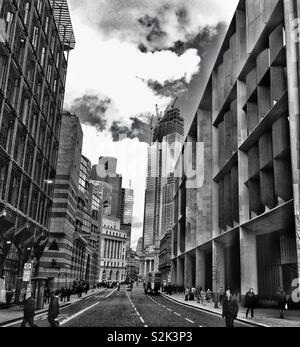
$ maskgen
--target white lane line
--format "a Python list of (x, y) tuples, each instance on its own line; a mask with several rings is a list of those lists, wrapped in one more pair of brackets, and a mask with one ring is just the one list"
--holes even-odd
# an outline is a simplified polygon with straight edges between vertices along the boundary
[(172, 312), (172, 310), (168, 308), (166, 309), (171, 312)]
[(117, 287), (116, 289), (109, 293), (106, 297), (107, 298), (108, 298), (114, 293), (117, 291)]
[[(172, 302), (175, 303), (180, 306), (194, 310), (199, 312), (200, 310), (203, 313), (216, 317), (221, 318), (220, 314), (217, 312), (213, 312), (206, 310), (202, 310), (196, 307), (191, 306), (187, 306), (186, 304), (181, 303), (178, 301), (170, 298), (166, 296), (163, 296), (163, 297)], [(244, 326), (248, 327), (252, 325), (246, 323), (242, 321), (238, 321), (237, 323), (242, 325), (246, 325)]]
[(182, 317), (182, 315), (176, 312), (174, 312), (174, 314), (180, 317)]
[[(137, 310), (134, 304), (129, 296), (128, 291), (127, 294), (129, 301), (134, 309), (137, 315), (140, 319), (143, 324), (145, 324), (145, 322), (140, 314)], [(145, 327), (147, 327), (146, 325)]]
[[(13, 326), (22, 322), (23, 320), (23, 318), (22, 318), (19, 320), (15, 321), (15, 322), (4, 325), (1, 327), (8, 327)], [(37, 320), (45, 315), (45, 313), (40, 313), (42, 314), (37, 314), (34, 318), (34, 322), (38, 321)]]
[(203, 326), (199, 326), (199, 328), (203, 328)]
[(60, 325), (63, 325), (67, 323), (77, 317), (81, 315), (87, 311), (91, 309), (100, 304), (99, 302), (96, 303), (90, 306), (83, 310), (82, 310), (70, 317), (61, 322)]
[(187, 318), (184, 319), (193, 324), (195, 324), (195, 322)]

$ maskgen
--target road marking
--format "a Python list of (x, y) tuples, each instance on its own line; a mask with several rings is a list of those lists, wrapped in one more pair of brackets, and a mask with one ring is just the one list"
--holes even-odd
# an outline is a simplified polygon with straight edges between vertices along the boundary
[(189, 322), (193, 324), (194, 324), (196, 323), (191, 320), (187, 318), (184, 319), (187, 320)]
[[(134, 309), (137, 315), (140, 319), (143, 324), (145, 324), (145, 322), (140, 314), (137, 310), (134, 304), (129, 296), (128, 291), (127, 294), (129, 301)], [(143, 325), (146, 327), (149, 327), (145, 325)]]
[(171, 312), (172, 312), (172, 310), (168, 308), (166, 309)]
[[(213, 312), (203, 309), (191, 306), (181, 303), (178, 301), (163, 295), (163, 297), (172, 302), (178, 305), (182, 306), (186, 308), (191, 308), (189, 309), (195, 310), (199, 312), (200, 310), (203, 313), (216, 317), (221, 318), (220, 314), (217, 312)], [(241, 321), (239, 321), (236, 323), (243, 325), (248, 326), (246, 327), (251, 327), (251, 325)]]
[(99, 302), (96, 303), (90, 306), (83, 310), (82, 310), (70, 317), (61, 322), (60, 325), (63, 325), (67, 323), (77, 317), (81, 315), (87, 311), (91, 309), (100, 304)]
[(174, 312), (174, 314), (180, 317), (182, 317), (182, 315), (176, 312)]
[(198, 326), (201, 328), (203, 328), (203, 326)]
[(114, 293), (117, 291), (117, 287), (116, 289), (109, 293), (106, 297), (107, 298), (108, 298)]

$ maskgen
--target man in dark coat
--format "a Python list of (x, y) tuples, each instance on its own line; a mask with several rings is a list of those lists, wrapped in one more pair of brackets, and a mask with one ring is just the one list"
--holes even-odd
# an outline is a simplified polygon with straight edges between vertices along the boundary
[(278, 307), (280, 314), (280, 318), (283, 319), (284, 317), (284, 313), (283, 313), (286, 307), (287, 302), (286, 298), (286, 294), (282, 288), (279, 288), (277, 293), (276, 294), (277, 304), (278, 302)]
[(245, 307), (247, 308), (246, 317), (247, 320), (248, 316), (250, 310), (251, 312), (251, 316), (252, 320), (254, 317), (254, 309), (256, 301), (256, 296), (252, 287), (247, 293), (245, 297)]
[(38, 326), (34, 324), (34, 318), (35, 314), (34, 310), (35, 306), (35, 301), (33, 297), (33, 293), (30, 293), (24, 302), (24, 315), (21, 327), (25, 327), (27, 322), (30, 326), (31, 327), (36, 327)]
[(59, 327), (58, 317), (59, 313), (59, 301), (58, 292), (54, 293), (56, 294), (52, 294), (48, 310), (48, 320), (50, 324), (51, 327)]
[(230, 290), (227, 290), (225, 299), (223, 300), (223, 304), (222, 317), (225, 318), (226, 326), (227, 327), (234, 327), (234, 321), (237, 317), (238, 311), (239, 309), (237, 301), (233, 299), (231, 294)]

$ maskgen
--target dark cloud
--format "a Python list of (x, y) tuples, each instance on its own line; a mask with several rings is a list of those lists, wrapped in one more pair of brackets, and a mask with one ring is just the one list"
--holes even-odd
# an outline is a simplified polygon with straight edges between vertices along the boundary
[(173, 97), (180, 96), (184, 93), (188, 91), (188, 84), (185, 79), (186, 78), (181, 78), (181, 79), (169, 81), (166, 81), (162, 84), (156, 81), (150, 80), (147, 81), (147, 84), (157, 95), (167, 97)]
[(175, 42), (173, 46), (172, 46), (167, 49), (173, 52), (180, 56), (185, 53), (186, 50), (191, 49), (195, 49), (198, 51), (198, 55), (202, 58), (207, 52), (207, 46), (213, 42), (216, 38), (218, 36), (224, 31), (226, 27), (226, 23), (222, 22), (215, 26), (206, 26), (203, 28), (195, 35), (191, 34), (187, 35), (186, 41), (181, 41), (179, 40)]
[(82, 124), (89, 125), (93, 126), (97, 128), (97, 130), (101, 131), (105, 130), (107, 122), (106, 113), (111, 103), (111, 99), (107, 98), (100, 99), (97, 95), (86, 95), (75, 99), (70, 109), (70, 112), (75, 113), (79, 118)]
[(186, 7), (181, 7), (176, 10), (176, 16), (179, 24), (185, 26), (189, 24), (190, 22), (190, 18), (188, 10)]
[(144, 142), (149, 143), (150, 137), (150, 115), (139, 115), (141, 116), (132, 117), (130, 118), (131, 124), (130, 126), (118, 121), (114, 121), (110, 129), (114, 143), (125, 137), (132, 139), (137, 138), (140, 142)]
[(145, 15), (145, 16), (141, 18), (138, 20), (139, 24), (145, 28), (147, 32), (146, 39), (150, 43), (154, 41), (160, 40), (162, 38), (167, 36), (167, 33), (161, 29), (160, 20), (156, 17), (152, 17), (148, 15)]

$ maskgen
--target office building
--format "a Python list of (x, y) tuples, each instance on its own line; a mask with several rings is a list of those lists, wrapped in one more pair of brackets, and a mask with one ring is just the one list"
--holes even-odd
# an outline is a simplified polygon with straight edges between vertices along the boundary
[(67, 1), (17, 1), (2, 0), (0, 6), (0, 95), (0, 240), (1, 244), (0, 259), (0, 276), (4, 276), (7, 288), (17, 288), (16, 299), (22, 282), (17, 279), (22, 276), (24, 264), (30, 261), (33, 265), (33, 289), (39, 301), (39, 289), (45, 284), (39, 277), (39, 263), (48, 239), (51, 206), (53, 201), (53, 182), (55, 178), (64, 96), (69, 51), (75, 47), (75, 41)]
[(184, 126), (184, 121), (180, 114), (180, 110), (173, 104), (167, 108), (162, 118), (158, 115), (157, 120), (154, 121), (152, 127), (152, 141), (148, 149), (148, 158), (146, 184), (144, 217), (143, 236), (144, 267), (143, 276), (150, 271), (158, 271), (159, 263), (160, 242), (162, 238), (167, 231), (174, 218), (173, 213), (174, 179), (174, 170), (176, 158), (180, 153), (183, 140)]
[(125, 281), (126, 271), (126, 243), (127, 235), (120, 230), (120, 220), (114, 217), (110, 216), (103, 216), (102, 224), (101, 237), (101, 250), (100, 275), (99, 282), (106, 282), (108, 281), (117, 282), (117, 281), (121, 282)]
[(184, 160), (179, 160), (177, 166), (182, 178), (177, 179), (175, 197), (175, 225), (173, 230), (172, 271), (172, 281), (187, 286), (199, 286), (212, 289), (216, 293), (222, 287), (230, 287), (233, 292), (242, 296), (251, 288), (258, 294), (261, 303), (270, 302), (280, 286), (290, 295), (293, 289), (293, 280), (299, 278), (300, 259), (299, 250), (299, 172), (298, 168), (299, 146), (299, 42), (294, 25), (299, 17), (300, 7), (298, 1), (241, 0), (233, 17), (187, 138), (185, 143), (194, 143), (189, 153), (195, 165), (196, 175), (186, 180)]
[(121, 207), (122, 185), (122, 176), (116, 173), (117, 167), (117, 159), (109, 157), (99, 157), (99, 164), (92, 166), (92, 179), (96, 181), (102, 181), (107, 183), (112, 186), (112, 197), (111, 212), (111, 216), (116, 218), (121, 219)]

